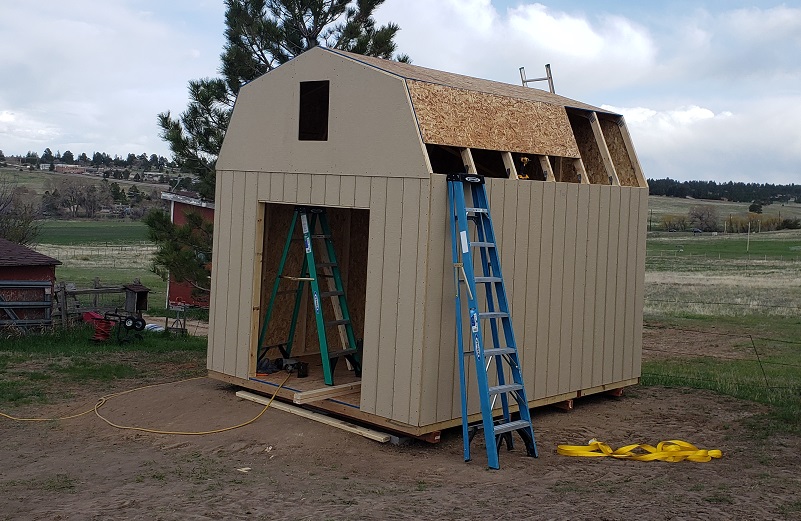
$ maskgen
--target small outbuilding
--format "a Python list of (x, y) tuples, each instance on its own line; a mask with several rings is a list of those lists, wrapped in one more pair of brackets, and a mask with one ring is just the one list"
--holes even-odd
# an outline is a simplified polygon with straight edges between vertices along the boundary
[(62, 262), (25, 246), (0, 238), (0, 327), (12, 327), (24, 329), (51, 325), (52, 299), (55, 276), (55, 267)]
[[(339, 363), (334, 387), (322, 385), (314, 313), (306, 298), (302, 302), (292, 355), (310, 360), (310, 377), (291, 379), (278, 395), (400, 432), (421, 436), (461, 423), (453, 284), (446, 174), (467, 171), (486, 175), (490, 206), (531, 407), (637, 384), (640, 375), (646, 222), (648, 188), (622, 115), (551, 93), (318, 47), (309, 51), (241, 88), (217, 165), (215, 225), (208, 361), (210, 376), (259, 391), (274, 392), (283, 376), (257, 374), (259, 334), (295, 205), (309, 205), (327, 208), (356, 337), (362, 340), (362, 370), (360, 378)], [(286, 340), (294, 299), (278, 300), (264, 346)], [(303, 255), (292, 252), (286, 265), (299, 272)]]

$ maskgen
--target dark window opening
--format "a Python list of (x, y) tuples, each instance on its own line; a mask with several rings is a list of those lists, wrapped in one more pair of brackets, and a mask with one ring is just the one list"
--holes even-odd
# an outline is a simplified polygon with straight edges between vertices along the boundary
[(442, 174), (466, 173), (467, 169), (463, 163), (460, 152), (457, 148), (432, 144), (426, 144), (426, 148), (433, 173)]
[(319, 81), (300, 82), (299, 140), (328, 141), (329, 97), (329, 81)]
[(534, 154), (512, 153), (513, 160), (519, 177), (521, 179), (528, 179), (532, 180), (545, 181), (546, 179), (540, 163), (540, 156)]
[(474, 163), (476, 164), (477, 173), (486, 177), (495, 178), (509, 178), (509, 173), (506, 168), (500, 151), (480, 149), (474, 149), (471, 150)]

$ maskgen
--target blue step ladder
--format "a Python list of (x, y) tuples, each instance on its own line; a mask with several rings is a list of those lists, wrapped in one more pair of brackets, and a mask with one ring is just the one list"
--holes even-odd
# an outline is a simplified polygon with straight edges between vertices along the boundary
[[(537, 457), (538, 453), (505, 289), (483, 176), (472, 174), (452, 174), (447, 176), (454, 271), (457, 343), (460, 383), (464, 460), (470, 461), (470, 442), (479, 430), (483, 429), (489, 468), (498, 469), (500, 448), (505, 441), (508, 451), (513, 448), (512, 433), (517, 432), (523, 440), (528, 456)], [(481, 408), (481, 423), (472, 426), (468, 424), (468, 397), (466, 377), (466, 358), (473, 358)], [(466, 290), (470, 332), (467, 347), (463, 332), (462, 292)], [(485, 290), (484, 310), (480, 310), (477, 289), (479, 283)], [(484, 348), (484, 328), (489, 324), (492, 347)], [(492, 410), (500, 396), (502, 416), (495, 421)], [(516, 420), (510, 413), (510, 396), (520, 411)], [(474, 257), (477, 249), (481, 267), (481, 275), (475, 272)], [(471, 207), (466, 206), (466, 190), (471, 194)], [(490, 373), (493, 364), (496, 380), (491, 383)]]

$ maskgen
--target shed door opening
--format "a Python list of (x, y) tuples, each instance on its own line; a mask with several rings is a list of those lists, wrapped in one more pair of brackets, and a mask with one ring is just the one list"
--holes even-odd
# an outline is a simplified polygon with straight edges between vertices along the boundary
[(299, 140), (310, 141), (328, 141), (329, 100), (329, 80), (317, 81), (300, 82), (299, 125)]

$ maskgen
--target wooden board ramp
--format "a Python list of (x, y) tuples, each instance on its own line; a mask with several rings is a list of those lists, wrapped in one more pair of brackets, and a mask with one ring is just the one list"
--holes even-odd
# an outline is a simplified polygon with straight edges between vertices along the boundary
[[(389, 434), (354, 424), (316, 412), (307, 410), (296, 406), (277, 401), (272, 401), (270, 407), (315, 421), (349, 432), (356, 434), (381, 443), (386, 443), (390, 441), (391, 437)], [(238, 391), (235, 396), (264, 405), (270, 404), (270, 399), (260, 395), (246, 391)]]

